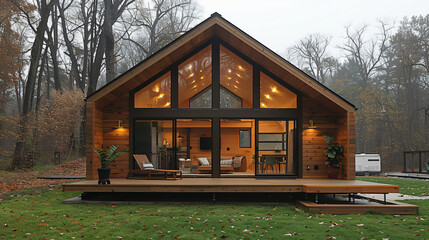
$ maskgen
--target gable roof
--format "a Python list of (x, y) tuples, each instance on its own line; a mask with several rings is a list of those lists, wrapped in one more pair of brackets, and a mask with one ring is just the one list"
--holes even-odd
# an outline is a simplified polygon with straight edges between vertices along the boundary
[(153, 76), (171, 65), (212, 38), (217, 37), (238, 50), (255, 62), (272, 73), (279, 77), (298, 90), (313, 99), (315, 99), (333, 108), (349, 111), (355, 111), (356, 107), (351, 103), (322, 84), (262, 44), (225, 19), (219, 13), (213, 13), (210, 17), (141, 62), (99, 89), (87, 97), (87, 102), (99, 102), (103, 105), (116, 99), (122, 95), (132, 90)]

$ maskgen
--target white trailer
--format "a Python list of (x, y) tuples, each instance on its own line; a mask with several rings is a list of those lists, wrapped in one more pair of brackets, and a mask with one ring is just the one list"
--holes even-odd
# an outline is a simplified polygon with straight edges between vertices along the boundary
[(379, 175), (381, 172), (381, 159), (379, 154), (369, 154), (361, 153), (355, 155), (355, 168), (356, 174), (357, 176), (370, 175)]

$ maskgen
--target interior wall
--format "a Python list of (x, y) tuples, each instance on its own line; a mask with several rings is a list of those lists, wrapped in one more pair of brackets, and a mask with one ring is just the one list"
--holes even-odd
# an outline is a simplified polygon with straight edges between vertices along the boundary
[[(255, 150), (254, 141), (255, 137), (254, 132), (254, 121), (251, 121), (251, 128), (221, 128), (221, 157), (225, 157), (244, 156), (246, 157), (246, 172), (254, 172), (254, 165), (253, 158)], [(240, 143), (239, 134), (240, 130), (249, 130), (251, 134), (251, 140), (250, 148), (240, 148)]]

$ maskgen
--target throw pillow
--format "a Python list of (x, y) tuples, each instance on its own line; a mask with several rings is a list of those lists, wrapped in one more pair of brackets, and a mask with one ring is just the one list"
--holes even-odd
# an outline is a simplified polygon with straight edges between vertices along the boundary
[(143, 163), (143, 169), (154, 169), (154, 167), (152, 163)]
[(234, 157), (233, 160), (233, 166), (234, 168), (238, 168), (241, 167), (242, 163), (242, 158), (244, 157)]
[(232, 166), (232, 159), (228, 159), (230, 160), (221, 160), (221, 166)]
[(200, 165), (205, 166), (209, 166), (210, 164), (207, 159), (208, 158), (198, 158)]

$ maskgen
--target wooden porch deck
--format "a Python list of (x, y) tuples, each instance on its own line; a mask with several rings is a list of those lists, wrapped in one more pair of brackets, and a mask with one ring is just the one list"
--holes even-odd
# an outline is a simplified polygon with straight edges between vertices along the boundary
[(354, 180), (309, 179), (266, 179), (244, 178), (186, 178), (179, 180), (137, 180), (118, 178), (113, 178), (110, 185), (98, 185), (98, 180), (88, 180), (79, 182), (64, 184), (63, 191), (68, 192), (159, 192), (204, 193), (302, 193), (381, 193), (398, 193), (400, 188), (396, 185), (392, 185)]

